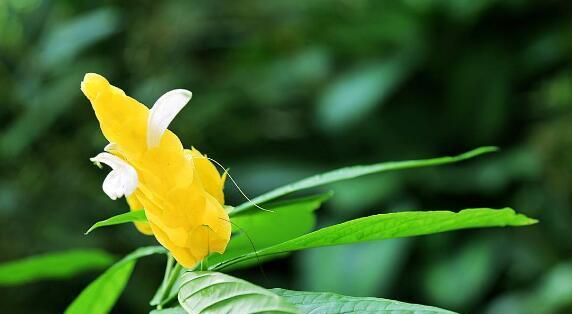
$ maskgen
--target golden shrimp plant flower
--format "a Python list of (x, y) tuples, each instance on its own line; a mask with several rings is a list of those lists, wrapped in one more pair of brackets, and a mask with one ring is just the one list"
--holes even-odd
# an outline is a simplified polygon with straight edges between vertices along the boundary
[(192, 95), (190, 91), (179, 89), (173, 90), (160, 97), (150, 110), (145, 106), (127, 95), (120, 89), (112, 85), (101, 75), (90, 73), (85, 75), (81, 85), (81, 90), (90, 101), (100, 125), (103, 134), (109, 142), (102, 153), (91, 159), (96, 165), (102, 163), (111, 167), (111, 171), (103, 182), (103, 191), (113, 200), (125, 196), (132, 210), (144, 209), (148, 223), (136, 223), (137, 229), (146, 234), (153, 234), (160, 243), (167, 248), (181, 265), (188, 268), (193, 267), (206, 256), (213, 252), (223, 253), (230, 239), (231, 229), (229, 218), (224, 208), (224, 196), (223, 192), (224, 176), (220, 175), (212, 163), (196, 149), (184, 149), (178, 137), (167, 129), (172, 120), (188, 102)]

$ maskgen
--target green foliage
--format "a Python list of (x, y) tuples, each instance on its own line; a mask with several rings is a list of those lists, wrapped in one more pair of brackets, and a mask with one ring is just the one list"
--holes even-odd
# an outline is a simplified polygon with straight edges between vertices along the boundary
[(98, 228), (108, 226), (133, 222), (143, 221), (147, 221), (144, 210), (139, 210), (135, 211), (132, 211), (117, 215), (96, 223), (91, 226), (85, 233), (87, 235), (92, 231)]
[[(208, 260), (210, 264), (214, 264), (278, 244), (305, 234), (309, 232), (315, 227), (316, 219), (314, 211), (320, 207), (322, 203), (329, 199), (332, 195), (332, 192), (318, 195), (285, 201), (265, 204), (264, 208), (270, 211), (263, 211), (259, 209), (255, 209), (240, 213), (232, 217), (232, 222), (235, 232), (224, 254), (213, 254)], [(233, 268), (243, 267), (259, 261), (253, 261), (243, 264), (235, 264)]]
[(144, 247), (136, 250), (119, 261), (101, 275), (83, 290), (80, 294), (69, 306), (65, 311), (66, 314), (82, 314), (86, 313), (95, 314), (104, 314), (109, 312), (114, 305), (127, 283), (129, 279), (135, 263), (138, 258), (154, 254), (165, 253), (165, 248), (157, 246), (155, 247)]
[(352, 297), (340, 295), (333, 293), (294, 291), (276, 288), (271, 290), (298, 307), (303, 313), (338, 314), (378, 313), (397, 314), (454, 314), (454, 312), (434, 307), (407, 303), (378, 298), (368, 297)]
[(516, 214), (513, 209), (507, 208), (499, 210), (484, 208), (466, 209), (457, 213), (448, 211), (408, 212), (381, 214), (357, 219), (321, 229), (288, 241), (251, 253), (226, 261), (214, 266), (214, 269), (221, 269), (238, 262), (263, 256), (319, 247), (405, 237), (416, 236), (468, 228), (503, 226), (523, 226), (536, 223), (536, 221), (520, 214)]
[[(246, 207), (233, 212), (233, 237), (224, 254), (211, 256), (212, 269), (248, 266), (255, 257), (259, 263), (259, 257), (267, 258), (277, 254), (318, 247), (427, 234), (466, 228), (492, 226), (518, 226), (532, 224), (536, 221), (519, 214), (508, 208), (500, 210), (484, 209), (469, 209), (456, 213), (443, 211), (427, 212), (406, 212), (378, 215), (357, 219), (311, 232), (316, 220), (313, 212), (325, 201), (331, 197), (332, 193), (318, 195), (291, 200), (265, 204), (265, 210)], [(188, 312), (206, 313), (213, 311), (235, 311), (239, 313), (270, 311), (296, 313), (296, 308), (268, 291), (242, 280), (218, 273), (208, 272), (182, 272), (179, 265), (173, 266), (173, 260), (170, 256), (163, 281), (150, 303), (160, 308), (154, 313), (181, 313), (181, 307), (159, 310), (162, 306), (170, 302), (177, 295), (182, 308)], [(127, 282), (138, 257), (159, 252), (164, 249), (148, 248), (134, 252), (115, 265), (96, 280), (71, 304), (66, 313), (89, 311), (105, 314), (114, 304)], [(355, 177), (386, 169), (400, 169), (459, 161), (492, 150), (484, 147), (458, 156), (400, 163), (348, 168), (337, 170), (321, 176), (315, 176), (273, 191), (266, 195), (267, 200), (298, 190)], [(338, 313), (340, 308), (354, 308), (359, 304), (366, 304), (377, 311), (388, 309), (400, 311), (433, 311), (432, 308), (386, 300), (370, 298), (361, 300), (332, 294), (312, 295), (319, 302), (300, 301), (300, 293), (287, 292), (305, 311), (326, 310), (330, 313)], [(95, 224), (86, 233), (99, 227), (146, 220), (144, 211), (136, 211), (115, 216)], [(103, 302), (94, 302), (103, 292)], [(323, 298), (331, 305), (324, 309)], [(439, 313), (440, 309), (434, 309), (435, 313)]]
[(297, 191), (316, 187), (336, 182), (355, 178), (366, 175), (383, 172), (423, 167), (428, 167), (453, 163), (469, 159), (484, 154), (497, 151), (497, 147), (481, 147), (456, 156), (451, 156), (420, 160), (416, 160), (393, 162), (387, 162), (368, 165), (354, 166), (338, 169), (306, 178), (297, 182), (283, 186), (255, 198), (251, 202), (247, 202), (234, 208), (231, 214), (237, 214), (249, 208), (253, 207), (252, 203), (260, 204)]
[(244, 314), (255, 313), (300, 313), (296, 307), (270, 291), (245, 281), (222, 273), (200, 271), (202, 272), (188, 272), (183, 275), (183, 281), (178, 296), (179, 304), (189, 313), (203, 314), (212, 313)]
[(109, 265), (114, 261), (114, 257), (104, 251), (93, 249), (76, 249), (68, 251), (49, 253), (0, 264), (0, 286), (16, 285), (29, 283), (35, 281), (47, 279), (65, 279), (76, 275), (83, 272), (98, 270)]

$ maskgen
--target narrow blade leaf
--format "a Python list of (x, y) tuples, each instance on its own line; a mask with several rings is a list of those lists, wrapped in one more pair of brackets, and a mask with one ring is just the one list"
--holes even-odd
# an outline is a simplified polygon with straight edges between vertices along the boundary
[(102, 221), (100, 221), (91, 226), (85, 233), (86, 235), (96, 229), (101, 227), (114, 225), (134, 222), (143, 221), (147, 221), (144, 210), (138, 210), (136, 211), (132, 211), (114, 216)]
[(98, 270), (108, 266), (113, 263), (114, 257), (104, 251), (93, 249), (79, 249), (62, 252), (52, 253), (29, 257), (24, 259), (8, 262), (0, 265), (0, 285), (12, 285), (23, 284), (44, 279), (62, 279), (71, 277), (79, 273), (92, 270)]
[(271, 289), (271, 291), (281, 296), (296, 306), (304, 313), (337, 314), (378, 313), (395, 314), (399, 313), (416, 314), (455, 314), (454, 312), (434, 307), (407, 303), (379, 298), (365, 297), (352, 297), (329, 293), (298, 291), (294, 291), (282, 289)]
[(96, 314), (104, 314), (109, 312), (114, 305), (128, 281), (136, 261), (138, 258), (154, 254), (166, 253), (165, 248), (158, 246), (140, 248), (125, 257), (107, 270), (83, 290), (80, 294), (68, 307), (65, 312), (67, 314), (81, 314), (85, 313)]
[(306, 178), (302, 180), (276, 189), (255, 198), (234, 208), (234, 210), (229, 214), (234, 215), (249, 208), (253, 207), (252, 203), (261, 204), (293, 192), (301, 190), (320, 186), (338, 181), (346, 180), (370, 174), (389, 171), (448, 164), (457, 162), (472, 158), (480, 155), (497, 151), (497, 147), (481, 147), (456, 156), (450, 156), (428, 159), (378, 163), (369, 165), (353, 166), (339, 169)]
[(262, 256), (312, 248), (377, 240), (406, 237), (430, 234), (460, 229), (485, 227), (506, 226), (522, 226), (536, 223), (536, 221), (514, 211), (511, 207), (498, 210), (486, 208), (478, 208), (476, 209), (466, 209), (457, 213), (449, 211), (402, 212), (369, 216), (345, 222), (334, 226), (326, 227), (285, 242), (261, 250), (256, 253), (250, 253), (233, 260), (212, 267), (217, 270), (239, 262)]
[(188, 272), (183, 275), (183, 281), (178, 296), (180, 305), (189, 313), (199, 314), (214, 313), (240, 314), (257, 313), (281, 313), (285, 314), (294, 313), (301, 313), (296, 307), (282, 298), (270, 291), (243, 280), (225, 274), (214, 272)]

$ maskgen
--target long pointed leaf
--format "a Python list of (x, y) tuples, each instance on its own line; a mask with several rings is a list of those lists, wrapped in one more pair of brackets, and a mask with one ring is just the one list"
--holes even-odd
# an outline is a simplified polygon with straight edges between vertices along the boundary
[(117, 215), (96, 223), (89, 228), (85, 233), (86, 235), (96, 229), (101, 227), (114, 225), (134, 222), (143, 221), (147, 221), (144, 210), (139, 210), (135, 211), (132, 211)]
[(497, 151), (498, 147), (481, 147), (456, 156), (450, 156), (428, 159), (378, 163), (369, 165), (353, 166), (339, 169), (306, 178), (300, 181), (281, 187), (259, 196), (234, 208), (229, 214), (234, 215), (253, 207), (252, 203), (261, 204), (293, 192), (305, 189), (316, 187), (335, 182), (354, 178), (370, 174), (389, 171), (448, 164), (457, 162), (472, 158), (480, 155)]
[(466, 209), (457, 213), (449, 211), (402, 212), (369, 216), (345, 222), (334, 226), (326, 227), (271, 247), (261, 250), (256, 253), (250, 253), (229, 261), (210, 267), (218, 270), (236, 263), (262, 256), (318, 247), (363, 242), (367, 241), (406, 237), (436, 233), (460, 229), (485, 227), (506, 226), (522, 226), (536, 223), (536, 221), (520, 214), (516, 214), (513, 209), (507, 208), (499, 210), (484, 208)]

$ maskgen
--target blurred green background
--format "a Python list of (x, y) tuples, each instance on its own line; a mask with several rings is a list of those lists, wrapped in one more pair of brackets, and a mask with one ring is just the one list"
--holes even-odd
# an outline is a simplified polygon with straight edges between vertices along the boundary
[[(171, 126), (187, 146), (193, 145), (225, 165), (251, 197), (293, 180), (340, 166), (456, 154), (481, 145), (499, 145), (503, 151), (451, 166), (375, 175), (329, 187), (337, 193), (319, 213), (321, 226), (369, 214), (405, 210), (457, 210), (470, 207), (512, 207), (542, 222), (527, 228), (471, 230), (417, 238), (311, 250), (263, 265), (265, 277), (258, 268), (234, 273), (267, 287), (329, 291), (358, 296), (375, 296), (438, 306), (466, 313), (572, 313), (572, 3), (567, 1), (484, 0), (330, 1), (138, 1), (0, 0), (0, 262), (71, 248), (102, 248), (120, 257), (138, 246), (155, 244), (154, 239), (140, 235), (129, 225), (82, 234), (93, 222), (128, 210), (124, 201), (110, 201), (100, 188), (107, 171), (100, 171), (88, 161), (106, 145), (89, 104), (78, 88), (85, 72), (98, 72), (148, 106), (170, 88), (192, 89), (195, 97)], [(0, 307), (2, 313), (59, 313), (98, 273), (93, 271), (66, 281), (44, 281), (20, 287), (0, 287)], [(149, 309), (147, 303), (161, 279), (164, 263), (162, 256), (141, 260), (114, 313), (146, 313)], [(238, 204), (244, 199), (228, 184), (227, 203)]]

